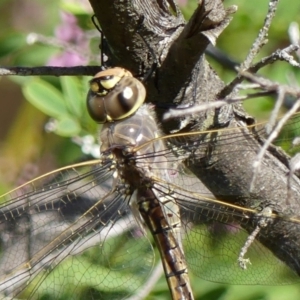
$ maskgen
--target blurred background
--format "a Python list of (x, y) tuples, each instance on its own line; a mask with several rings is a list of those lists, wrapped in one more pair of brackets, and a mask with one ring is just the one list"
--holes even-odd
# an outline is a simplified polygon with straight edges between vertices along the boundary
[[(94, 156), (94, 141), (90, 142), (88, 150), (83, 138), (96, 136), (97, 128), (85, 113), (85, 101), (89, 77), (65, 77), (57, 78), (46, 76), (41, 78), (31, 77), (2, 76), (0, 82), (0, 193), (19, 185), (38, 175), (73, 162), (87, 156)], [(91, 21), (92, 10), (87, 0), (56, 0), (52, 1), (40, 0), (0, 0), (0, 66), (22, 66), (31, 67), (49, 65), (55, 66), (98, 65), (100, 61), (98, 44), (100, 35)], [(225, 6), (237, 4), (238, 10), (230, 24), (217, 41), (217, 46), (233, 64), (242, 62), (262, 25), (268, 8), (268, 1), (264, 0), (243, 1), (239, 0), (225, 0)], [(262, 299), (300, 299), (300, 285), (279, 287), (251, 286), (229, 286), (207, 282), (192, 277), (196, 298), (201, 299), (255, 300)], [(293, 22), (296, 27), (300, 22), (300, 1), (287, 0), (281, 1), (269, 34), (269, 41), (260, 54), (258, 59), (271, 54), (275, 50), (287, 47), (290, 43), (288, 30)], [(299, 86), (299, 70), (283, 62), (277, 62), (259, 71), (262, 75), (279, 82)], [(267, 119), (270, 111), (274, 105), (274, 98), (268, 97), (248, 101), (244, 104), (246, 109), (259, 120)], [(235, 71), (209, 56), (209, 60), (221, 78), (228, 84), (235, 75)], [(167, 287), (163, 277), (148, 299), (169, 299)], [(197, 0), (177, 0), (187, 20), (197, 5)]]

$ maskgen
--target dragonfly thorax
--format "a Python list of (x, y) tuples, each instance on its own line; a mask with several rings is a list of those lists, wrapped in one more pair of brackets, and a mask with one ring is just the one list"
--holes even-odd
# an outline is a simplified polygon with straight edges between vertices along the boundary
[[(108, 122), (103, 125), (100, 135), (101, 148), (100, 152), (104, 155), (111, 153), (117, 163), (120, 177), (126, 180), (130, 177), (130, 184), (135, 185), (135, 182), (139, 182), (148, 176), (154, 175), (154, 169), (168, 169), (167, 162), (167, 158), (162, 155), (153, 155), (159, 153), (161, 153), (167, 148), (162, 139), (155, 139), (160, 136), (160, 131), (153, 115), (152, 107), (148, 105), (143, 105), (135, 114), (123, 120), (108, 123)], [(150, 183), (143, 183), (143, 185), (147, 185)], [(141, 174), (140, 170), (143, 170)]]
[(131, 153), (135, 148), (140, 146), (145, 145), (140, 151), (141, 153), (145, 153), (151, 150), (152, 154), (156, 150), (162, 150), (157, 148), (165, 147), (163, 141), (157, 141), (153, 143), (145, 144), (148, 142), (156, 138), (160, 135), (160, 131), (158, 127), (152, 111), (150, 105), (144, 105), (136, 111), (136, 113), (126, 119), (118, 121), (112, 122), (108, 122), (103, 125), (100, 135), (101, 153), (104, 152), (109, 151), (113, 148), (122, 148), (124, 153)]

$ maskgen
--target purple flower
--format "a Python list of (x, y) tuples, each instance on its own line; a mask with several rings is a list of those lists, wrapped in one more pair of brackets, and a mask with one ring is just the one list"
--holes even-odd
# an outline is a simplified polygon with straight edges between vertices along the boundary
[(177, 2), (179, 6), (183, 7), (187, 5), (187, 0), (178, 0)]
[(89, 44), (84, 32), (78, 25), (76, 17), (70, 14), (65, 12), (60, 13), (62, 23), (55, 29), (55, 38), (56, 36), (58, 46), (62, 48), (64, 51), (51, 57), (48, 62), (48, 65), (54, 66), (58, 66), (67, 67), (79, 65), (86, 65), (88, 62), (88, 56), (81, 53), (89, 53)]
[(60, 53), (51, 57), (48, 61), (47, 66), (69, 67), (81, 65), (86, 65), (88, 61), (89, 60), (85, 57), (80, 55), (79, 53), (71, 51), (67, 51)]
[(83, 41), (85, 41), (84, 37), (84, 33), (82, 29), (77, 25), (77, 20), (74, 15), (65, 12), (61, 12), (60, 15), (61, 16), (62, 24), (56, 27), (55, 31), (55, 35), (59, 40), (70, 43), (79, 44)]

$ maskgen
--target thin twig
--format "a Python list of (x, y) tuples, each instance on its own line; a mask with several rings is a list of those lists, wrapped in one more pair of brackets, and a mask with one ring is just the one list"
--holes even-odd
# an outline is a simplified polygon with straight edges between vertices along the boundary
[[(299, 45), (300, 43), (300, 34), (299, 27), (298, 23), (294, 22), (292, 22), (289, 27), (288, 32), (291, 43), (294, 44)], [(295, 52), (298, 58), (299, 61), (300, 59), (300, 52), (299, 50)]]
[[(254, 186), (257, 174), (259, 170), (263, 157), (265, 154), (268, 148), (274, 140), (278, 135), (280, 131), (286, 123), (291, 116), (299, 109), (300, 105), (300, 99), (298, 98), (291, 109), (282, 117), (278, 123), (264, 143), (264, 144), (261, 148), (253, 165), (254, 171), (252, 180), (250, 186), (250, 192), (253, 191)], [(281, 96), (285, 96), (285, 93), (282, 93)]]
[(238, 96), (233, 98), (228, 98), (228, 99), (211, 102), (185, 108), (181, 108), (169, 109), (163, 116), (163, 121), (164, 121), (175, 118), (193, 114), (208, 110), (209, 109), (215, 108), (219, 108), (226, 105), (234, 103), (253, 98), (262, 97), (267, 95), (274, 94), (274, 92), (272, 91), (266, 91), (262, 92), (254, 93), (242, 96)]
[(85, 66), (63, 67), (58, 67), (44, 66), (42, 67), (0, 67), (0, 76), (8, 76), (12, 75), (25, 76), (40, 76), (44, 75), (55, 76), (78, 76), (82, 75), (89, 76), (93, 76), (102, 69), (98, 66)]
[(267, 39), (269, 29), (276, 12), (279, 1), (280, 0), (270, 0), (268, 12), (264, 21), (264, 24), (250, 50), (244, 62), (242, 64), (240, 69), (245, 70), (249, 68), (254, 59), (261, 49), (266, 43), (266, 37)]
[(281, 50), (279, 50), (279, 49), (270, 55), (262, 59), (257, 63), (251, 67), (250, 67), (248, 71), (255, 73), (260, 69), (265, 66), (274, 63), (274, 62), (279, 60), (288, 62), (290, 64), (295, 67), (300, 67), (300, 65), (290, 54), (299, 50), (299, 45), (297, 45), (293, 44)]
[(280, 86), (279, 85), (278, 91), (278, 95), (277, 100), (276, 100), (274, 109), (272, 110), (270, 118), (267, 127), (266, 125), (266, 130), (267, 134), (270, 134), (274, 127), (281, 107), (284, 101), (285, 95), (285, 90)]
[[(77, 45), (67, 42), (61, 40), (55, 37), (48, 37), (34, 32), (27, 35), (27, 43), (31, 45), (34, 44), (38, 43), (62, 49), (65, 52), (71, 51), (81, 55), (82, 57), (86, 57), (89, 61), (99, 61), (99, 57), (100, 56), (91, 54), (91, 53), (81, 45)], [(91, 39), (90, 35), (90, 31), (85, 38), (87, 38)]]
[(247, 79), (252, 82), (260, 85), (263, 90), (269, 91), (278, 92), (279, 87), (283, 88), (286, 94), (290, 94), (296, 97), (296, 98), (300, 98), (300, 92), (299, 88), (281, 84), (277, 82), (272, 81), (263, 77), (251, 73), (247, 71), (243, 71), (242, 73), (241, 71), (241, 76)]
[[(260, 50), (266, 43), (267, 40), (266, 40), (270, 26), (275, 15), (276, 10), (279, 2), (279, 0), (270, 0), (268, 12), (264, 21), (264, 24), (252, 46), (245, 60), (241, 65), (240, 70), (243, 71), (247, 70), (250, 66), (253, 60)], [(240, 74), (235, 78), (235, 79), (223, 88), (219, 95), (220, 98), (223, 98), (230, 94), (238, 83), (242, 82), (243, 78)]]
[(286, 202), (289, 204), (290, 204), (290, 200), (292, 196), (292, 191), (291, 182), (294, 174), (298, 171), (299, 171), (300, 165), (300, 153), (298, 153), (290, 159), (289, 164), (289, 169), (290, 169), (287, 180), (287, 198)]
[[(250, 186), (250, 191), (253, 191), (254, 186), (259, 169), (263, 158), (266, 152), (270, 145), (278, 135), (280, 131), (290, 117), (299, 109), (300, 105), (300, 92), (299, 88), (295, 87), (288, 86), (277, 83), (257, 75), (251, 73), (247, 71), (243, 71), (240, 75), (247, 79), (256, 84), (259, 84), (263, 90), (276, 92), (278, 93), (277, 102), (271, 116), (269, 128), (267, 131), (271, 132), (269, 136), (266, 140), (261, 148), (253, 165), (254, 170), (252, 180)], [(287, 93), (293, 96), (297, 99), (291, 108), (279, 121), (276, 126), (274, 126), (277, 115)]]
[(238, 84), (235, 88), (235, 89), (240, 90), (256, 89), (261, 89), (261, 85), (253, 83), (244, 83), (242, 84)]

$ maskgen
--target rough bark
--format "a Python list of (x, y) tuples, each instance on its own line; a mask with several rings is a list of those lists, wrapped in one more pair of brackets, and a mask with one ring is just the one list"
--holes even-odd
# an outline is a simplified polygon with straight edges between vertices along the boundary
[[(220, 109), (212, 110), (186, 117), (176, 121), (162, 122), (162, 114), (168, 107), (186, 104), (198, 104), (206, 102), (215, 101), (224, 84), (209, 65), (205, 58), (204, 52), (209, 43), (213, 43), (229, 22), (234, 8), (225, 9), (221, 0), (202, 0), (187, 25), (180, 12), (172, 0), (125, 0), (121, 1), (103, 0), (89, 0), (98, 19), (111, 51), (111, 63), (128, 69), (137, 75), (146, 73), (155, 61), (159, 66), (145, 84), (147, 88), (147, 101), (156, 104), (157, 115), (165, 133), (176, 131), (180, 132), (229, 127), (241, 129), (238, 140), (231, 137), (231, 142), (224, 138), (224, 133), (218, 133), (204, 137), (209, 142), (205, 155), (195, 155), (191, 158), (189, 167), (219, 199), (245, 207), (261, 207), (270, 206), (274, 212), (281, 216), (297, 215), (298, 200), (300, 191), (300, 183), (298, 179), (293, 180), (292, 195), (287, 204), (286, 195), (288, 164), (288, 156), (275, 148), (270, 148), (265, 156), (253, 189), (250, 194), (249, 189), (253, 176), (253, 166), (257, 152), (263, 141), (250, 130), (245, 127), (253, 121), (238, 105), (229, 105)], [(300, 275), (300, 234), (299, 225), (287, 222), (280, 222), (266, 228), (259, 240)], [(285, 239), (280, 249), (275, 242)]]

